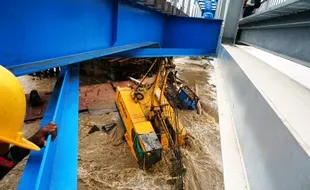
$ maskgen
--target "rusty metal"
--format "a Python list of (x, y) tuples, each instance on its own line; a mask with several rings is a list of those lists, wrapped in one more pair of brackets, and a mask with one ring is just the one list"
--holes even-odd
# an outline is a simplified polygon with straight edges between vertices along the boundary
[[(79, 111), (81, 112), (86, 111), (89, 109), (95, 109), (94, 106), (96, 104), (100, 105), (100, 102), (108, 101), (113, 99), (114, 101), (115, 96), (115, 92), (109, 83), (103, 83), (105, 84), (89, 85), (81, 86), (79, 90), (80, 95), (79, 96)], [(38, 119), (42, 119), (44, 112), (47, 108), (47, 104), (51, 95), (51, 92), (46, 92), (42, 91), (38, 93), (44, 103), (40, 106), (32, 107), (30, 101), (29, 103), (30, 94), (26, 94), (27, 104), (27, 109), (25, 118), (24, 122), (29, 122), (34, 121)], [(123, 87), (130, 86), (133, 84), (129, 81), (123, 81), (121, 82), (112, 82), (113, 85)], [(98, 109), (100, 108), (95, 108)]]

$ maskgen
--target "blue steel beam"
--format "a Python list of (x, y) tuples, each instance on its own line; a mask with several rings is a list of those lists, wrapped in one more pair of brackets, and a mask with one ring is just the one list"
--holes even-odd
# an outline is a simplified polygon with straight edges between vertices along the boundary
[(215, 57), (216, 55), (214, 52), (206, 49), (186, 49), (168, 48), (139, 48), (141, 49), (137, 49), (123, 52), (114, 54), (108, 56), (106, 56), (110, 58), (123, 57), (129, 57), (142, 58), (161, 57), (171, 57), (190, 56), (199, 56), (203, 55), (206, 56)]
[[(205, 49), (215, 54), (221, 26), (221, 20), (211, 20), (199, 18), (180, 17), (163, 14), (153, 9), (143, 8), (138, 3), (136, 7), (122, 1), (100, 0), (80, 0), (78, 1), (66, 0), (61, 1), (49, 0), (42, 1), (38, 0), (29, 1), (19, 0), (12, 0), (8, 1), (1, 1), (0, 6), (0, 64), (8, 68), (19, 68), (26, 71), (15, 71), (24, 75), (31, 64), (40, 62), (34, 70), (51, 68), (58, 64), (60, 65), (78, 62), (87, 58), (93, 58), (100, 57), (104, 54), (99, 53), (89, 57), (82, 57), (76, 58), (76, 55), (83, 55), (89, 52), (104, 51), (108, 48), (151, 42), (157, 43), (161, 48), (194, 49)], [(65, 57), (69, 59), (59, 63), (58, 61)], [(20, 67), (22, 65), (28, 65), (24, 68)]]
[(143, 47), (158, 45), (156, 43), (150, 42), (146, 42), (144, 43), (134, 44), (115, 47), (89, 52), (68, 56), (45, 60), (34, 62), (27, 63), (19, 65), (9, 66), (7, 67), (14, 75), (19, 76), (33, 73), (47, 69), (71, 64), (104, 56), (125, 51), (132, 50)]
[(78, 149), (78, 116), (79, 94), (79, 65), (72, 65), (65, 67), (56, 83), (53, 93), (49, 101), (47, 109), (42, 120), (41, 127), (46, 125), (51, 121), (55, 122), (58, 126), (57, 136), (53, 143), (51, 141), (51, 137), (49, 136), (46, 143), (46, 147), (39, 152), (34, 152), (32, 151), (26, 165), (18, 187), (19, 190), (26, 190), (31, 189), (36, 190), (55, 189), (77, 189)]

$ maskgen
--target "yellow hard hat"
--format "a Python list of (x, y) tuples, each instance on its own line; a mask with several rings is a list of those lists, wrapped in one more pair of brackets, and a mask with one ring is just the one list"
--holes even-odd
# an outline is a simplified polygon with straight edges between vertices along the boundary
[(24, 138), (23, 139), (23, 134), (22, 129), (24, 121), (26, 109), (26, 100), (23, 88), (17, 78), (8, 70), (0, 65), (0, 141), (12, 144), (27, 149), (39, 151), (41, 149), (33, 143)]

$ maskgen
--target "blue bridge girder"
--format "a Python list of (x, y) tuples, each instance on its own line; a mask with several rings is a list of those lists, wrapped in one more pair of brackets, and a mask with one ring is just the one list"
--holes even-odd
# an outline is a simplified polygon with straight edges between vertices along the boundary
[(169, 48), (139, 48), (131, 50), (113, 54), (105, 57), (112, 58), (123, 57), (136, 58), (140, 58), (159, 57), (168, 57), (187, 56), (196, 56), (207, 55), (211, 57), (215, 57), (217, 55), (216, 54), (205, 49), (187, 49)]
[(42, 1), (38, 0), (29, 1), (17, 0), (0, 2), (0, 64), (11, 70), (17, 76), (28, 74), (56, 67), (62, 67), (62, 72), (57, 82), (42, 121), (41, 127), (53, 120), (58, 126), (58, 136), (53, 143), (49, 137), (45, 148), (38, 152), (31, 152), (19, 184), (18, 189), (77, 189), (78, 126), (79, 84), (79, 62), (102, 57), (144, 57), (189, 56), (215, 56), (222, 21), (209, 19), (171, 16), (161, 13), (153, 8), (126, 1), (108, 0), (65, 0), (61, 1), (49, 0)]
[[(173, 56), (181, 56), (174, 50), (178, 49), (185, 53), (188, 49), (189, 55), (196, 55), (207, 56), (216, 54), (218, 39), (221, 27), (221, 20), (215, 20), (199, 18), (181, 17), (163, 14), (157, 10), (138, 4), (133, 5), (129, 2), (105, 0), (86, 0), (74, 1), (70, 0), (60, 1), (47, 0), (43, 1), (36, 0), (32, 1), (13, 0), (2, 2), (0, 8), (0, 64), (8, 68), (17, 75), (22, 75), (49, 68), (71, 64), (86, 60), (109, 55), (143, 47), (147, 47), (154, 44), (158, 47), (164, 48), (167, 53)], [(158, 50), (153, 53), (148, 54), (156, 57)]]
[(74, 64), (66, 67), (62, 67), (62, 71), (57, 81), (41, 123), (41, 127), (46, 125), (51, 121), (58, 124), (57, 137), (52, 143), (50, 135), (47, 140), (45, 148), (42, 148), (40, 152), (31, 151), (30, 155), (19, 183), (18, 190), (39, 189), (77, 189), (78, 149), (78, 122), (79, 100), (79, 64)]

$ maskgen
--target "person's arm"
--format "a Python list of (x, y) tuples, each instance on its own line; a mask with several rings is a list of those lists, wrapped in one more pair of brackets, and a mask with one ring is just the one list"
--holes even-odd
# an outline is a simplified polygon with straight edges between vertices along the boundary
[[(41, 148), (45, 146), (48, 135), (52, 135), (52, 142), (56, 137), (57, 133), (57, 129), (56, 124), (52, 123), (49, 123), (48, 125), (44, 127), (39, 129), (33, 136), (28, 139), (31, 142), (35, 144)], [(12, 146), (9, 151), (8, 153), (11, 158), (14, 162), (16, 164), (21, 161), (28, 155), (30, 151), (27, 149), (21, 148), (17, 146)]]
[[(22, 148), (17, 146), (12, 146), (9, 150), (5, 155), (0, 157), (0, 180), (21, 161), (28, 155), (30, 151), (27, 149)], [(55, 124), (51, 123), (46, 126), (42, 128), (41, 128), (31, 137), (28, 140), (32, 142), (41, 148), (45, 146), (46, 140), (49, 134), (52, 138), (52, 141), (56, 138), (57, 134), (57, 128)]]

